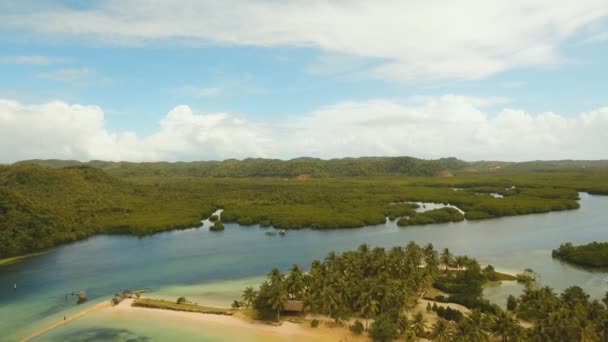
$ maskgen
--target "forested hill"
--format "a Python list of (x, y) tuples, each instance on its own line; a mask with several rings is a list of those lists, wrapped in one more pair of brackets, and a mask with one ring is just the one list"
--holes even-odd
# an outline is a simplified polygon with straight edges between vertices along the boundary
[(324, 160), (313, 158), (300, 158), (289, 160), (267, 159), (250, 159), (241, 160), (231, 159), (223, 161), (167, 162), (146, 162), (142, 163), (124, 162), (91, 161), (85, 163), (67, 160), (35, 160), (23, 161), (15, 164), (35, 164), (51, 167), (60, 167), (84, 165), (102, 169), (111, 175), (119, 177), (166, 176), (213, 177), (287, 177), (308, 176), (316, 178), (338, 177), (401, 176), (448, 176), (461, 174), (488, 173), (559, 172), (565, 171), (590, 172), (608, 172), (608, 161), (538, 161), (517, 163), (484, 161), (478, 162), (467, 162), (454, 158), (444, 158), (433, 160), (427, 160), (410, 157), (362, 157)]
[(144, 176), (184, 176), (207, 177), (295, 177), (304, 175), (317, 178), (334, 177), (373, 176), (394, 176), (398, 175), (419, 176), (436, 176), (454, 169), (461, 169), (468, 163), (452, 158), (446, 158), (435, 160), (426, 160), (409, 157), (366, 157), (364, 158), (351, 158), (324, 160), (313, 158), (300, 158), (288, 160), (249, 158), (242, 160), (230, 159), (222, 161), (168, 162), (146, 162), (142, 163), (94, 161), (83, 163), (76, 161), (52, 160), (33, 160), (21, 162), (53, 167), (61, 167), (79, 165), (86, 165), (102, 169), (108, 173), (117, 177)]
[[(255, 160), (196, 163), (89, 163), (44, 161), (39, 164), (56, 165), (51, 167), (28, 163), (0, 166), (0, 258), (37, 251), (63, 243), (102, 233), (148, 234), (169, 229), (200, 226), (200, 220), (210, 216), (215, 209), (223, 208), (222, 221), (228, 223), (234, 222), (244, 225), (258, 224), (280, 228), (307, 228), (325, 229), (359, 227), (384, 223), (387, 217), (404, 225), (437, 223), (456, 220), (442, 211), (415, 217), (407, 202), (451, 203), (464, 211), (464, 219), (473, 220), (579, 208), (577, 190), (608, 195), (608, 172), (503, 173), (498, 174), (470, 171), (450, 177), (407, 177), (402, 175), (448, 173), (469, 164), (453, 159), (431, 161), (403, 158), (361, 158), (326, 161), (303, 159), (284, 162), (279, 161)], [(396, 177), (336, 177), (344, 175), (400, 175)], [(312, 175), (311, 181), (296, 181), (290, 176)], [(209, 175), (235, 177), (205, 177)]]
[(98, 233), (119, 233), (144, 234), (154, 231), (199, 225), (200, 218), (211, 213), (213, 207), (207, 202), (189, 195), (169, 190), (160, 190), (155, 187), (132, 184), (115, 178), (98, 169), (86, 166), (79, 166), (63, 168), (51, 168), (25, 164), (10, 166), (0, 166), (0, 258), (41, 250), (58, 244), (85, 238)]

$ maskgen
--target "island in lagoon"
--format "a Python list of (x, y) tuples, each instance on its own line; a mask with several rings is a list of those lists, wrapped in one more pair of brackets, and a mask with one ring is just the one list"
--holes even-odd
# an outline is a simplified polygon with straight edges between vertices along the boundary
[(595, 241), (585, 245), (575, 246), (570, 242), (563, 244), (557, 249), (552, 251), (552, 255), (553, 257), (564, 261), (570, 263), (581, 266), (593, 268), (608, 268), (608, 242), (595, 242)]

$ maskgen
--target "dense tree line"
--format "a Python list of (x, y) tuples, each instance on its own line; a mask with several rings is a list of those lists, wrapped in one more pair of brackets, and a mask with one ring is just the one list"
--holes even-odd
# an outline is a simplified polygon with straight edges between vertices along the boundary
[(575, 246), (570, 242), (563, 244), (557, 249), (552, 251), (552, 256), (554, 257), (577, 265), (591, 267), (608, 267), (608, 242), (598, 243), (600, 242), (593, 242), (585, 245)]
[[(443, 158), (435, 160), (426, 160), (409, 157), (362, 157), (325, 160), (314, 158), (299, 158), (288, 160), (250, 158), (242, 160), (230, 159), (222, 161), (164, 162), (154, 162), (142, 163), (93, 161), (85, 163), (71, 160), (33, 160), (21, 162), (53, 167), (80, 166), (84, 165), (102, 169), (112, 175), (119, 177), (170, 176), (191, 177), (293, 177), (301, 175), (308, 175), (314, 177), (360, 177), (383, 176), (421, 176), (486, 174), (508, 176), (521, 174), (542, 173), (553, 175), (559, 173), (566, 173), (591, 175), (608, 172), (608, 161), (542, 161), (517, 163), (513, 162), (467, 162), (453, 158)], [(608, 187), (602, 187), (603, 192), (608, 194)]]
[[(399, 337), (409, 340), (424, 338), (436, 341), (608, 341), (608, 293), (604, 303), (592, 299), (579, 287), (570, 287), (558, 296), (550, 287), (537, 288), (533, 276), (525, 284), (525, 289), (519, 298), (509, 297), (506, 311), (484, 299), (481, 285), (490, 278), (500, 276), (490, 267), (481, 268), (475, 259), (464, 256), (452, 256), (448, 249), (438, 253), (430, 244), (424, 247), (411, 243), (404, 247), (395, 247), (389, 250), (362, 245), (355, 251), (349, 251), (339, 255), (332, 252), (322, 261), (313, 261), (307, 273), (296, 264), (285, 274), (274, 268), (258, 289), (247, 287), (242, 296), (244, 305), (255, 309), (259, 319), (279, 321), (289, 299), (303, 301), (305, 313), (315, 313), (327, 315), (339, 324), (357, 318), (351, 329), (355, 334), (365, 330), (374, 341), (391, 341)], [(418, 300), (432, 286), (456, 294), (445, 301), (464, 300), (464, 305), (472, 309), (470, 315), (436, 303), (427, 307), (427, 312), (435, 312), (439, 318), (433, 326), (428, 325), (423, 314), (412, 310)], [(525, 329), (522, 321), (527, 322), (530, 327)], [(362, 330), (358, 320), (364, 321)], [(314, 320), (314, 327), (320, 322)]]

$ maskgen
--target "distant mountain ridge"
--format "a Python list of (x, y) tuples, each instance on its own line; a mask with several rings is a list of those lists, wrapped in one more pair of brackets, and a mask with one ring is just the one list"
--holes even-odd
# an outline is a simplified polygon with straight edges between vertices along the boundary
[(484, 161), (468, 162), (451, 157), (432, 160), (428, 160), (411, 157), (367, 157), (332, 159), (326, 160), (315, 158), (303, 157), (289, 160), (250, 158), (242, 160), (232, 159), (221, 161), (161, 162), (125, 162), (95, 161), (83, 162), (72, 160), (31, 160), (21, 161), (14, 164), (34, 164), (56, 168), (75, 166), (89, 166), (101, 169), (111, 175), (119, 177), (144, 176), (180, 176), (213, 177), (294, 177), (305, 175), (312, 177), (354, 177), (377, 176), (449, 176), (459, 174), (482, 173), (492, 172), (499, 173), (577, 171), (608, 172), (608, 160), (586, 161), (569, 160), (553, 161), (507, 162), (495, 161)]

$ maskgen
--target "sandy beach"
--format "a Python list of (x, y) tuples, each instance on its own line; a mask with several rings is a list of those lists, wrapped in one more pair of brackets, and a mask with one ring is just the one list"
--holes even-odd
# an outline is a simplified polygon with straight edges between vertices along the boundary
[(126, 300), (119, 305), (103, 309), (106, 314), (116, 316), (117, 319), (123, 319), (127, 320), (131, 317), (135, 317), (147, 319), (154, 321), (162, 320), (167, 321), (173, 321), (178, 320), (180, 324), (198, 326), (202, 329), (211, 328), (216, 331), (233, 331), (238, 330), (252, 337), (252, 341), (333, 341), (369, 341), (366, 337), (353, 335), (346, 327), (328, 327), (323, 324), (316, 328), (312, 328), (306, 323), (299, 324), (285, 321), (279, 326), (252, 321), (240, 313), (233, 316), (195, 313), (157, 309), (135, 307), (131, 306), (132, 300)]

